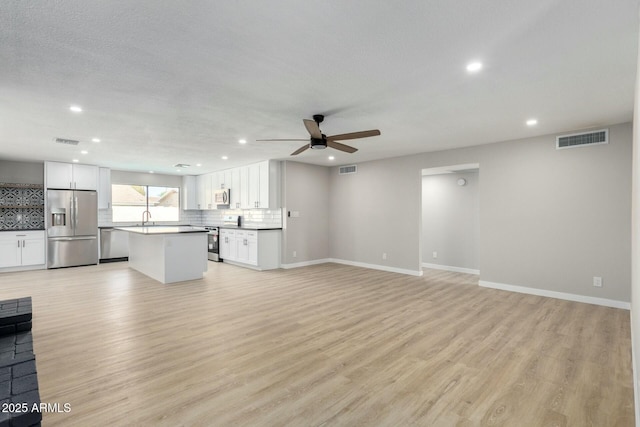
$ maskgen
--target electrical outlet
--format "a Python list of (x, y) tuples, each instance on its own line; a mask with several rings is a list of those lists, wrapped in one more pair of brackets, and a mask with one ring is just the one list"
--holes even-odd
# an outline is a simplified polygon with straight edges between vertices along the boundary
[(436, 259), (437, 259), (437, 251), (434, 251), (433, 254), (433, 258)]
[(387, 253), (382, 253), (382, 259), (385, 260), (387, 259)]
[(602, 287), (603, 285), (602, 277), (594, 276), (593, 279), (593, 286), (596, 287)]
[(292, 255), (295, 259), (297, 256), (297, 251), (293, 251)]
[(300, 212), (298, 211), (291, 211), (291, 217), (297, 218), (300, 217)]

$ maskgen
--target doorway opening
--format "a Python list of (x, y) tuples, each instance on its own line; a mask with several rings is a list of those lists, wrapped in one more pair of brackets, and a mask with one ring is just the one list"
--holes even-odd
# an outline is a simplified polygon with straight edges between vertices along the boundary
[(421, 178), (422, 182), (421, 229), (420, 243), (421, 249), (421, 265), (423, 269), (433, 269), (479, 275), (480, 271), (479, 252), (480, 237), (479, 232), (479, 197), (480, 169), (479, 164), (475, 163), (423, 169)]

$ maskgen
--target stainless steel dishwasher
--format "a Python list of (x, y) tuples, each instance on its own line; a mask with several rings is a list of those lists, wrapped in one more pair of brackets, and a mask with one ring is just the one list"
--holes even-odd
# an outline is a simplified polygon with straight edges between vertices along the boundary
[(120, 261), (124, 261), (128, 260), (129, 251), (128, 242), (128, 232), (117, 230), (112, 227), (100, 227), (100, 263)]

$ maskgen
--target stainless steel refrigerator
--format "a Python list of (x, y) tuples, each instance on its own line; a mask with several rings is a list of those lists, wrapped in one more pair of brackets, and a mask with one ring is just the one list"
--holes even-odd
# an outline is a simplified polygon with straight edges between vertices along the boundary
[(98, 258), (97, 195), (96, 191), (66, 190), (54, 190), (48, 189), (47, 194), (47, 268), (53, 268), (97, 264)]

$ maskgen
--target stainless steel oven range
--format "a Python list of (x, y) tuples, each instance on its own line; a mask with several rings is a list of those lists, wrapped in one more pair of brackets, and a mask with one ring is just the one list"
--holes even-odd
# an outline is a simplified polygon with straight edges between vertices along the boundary
[(208, 231), (208, 243), (207, 247), (208, 253), (208, 260), (219, 262), (220, 261), (219, 254), (219, 228), (211, 226), (207, 226), (203, 227)]

